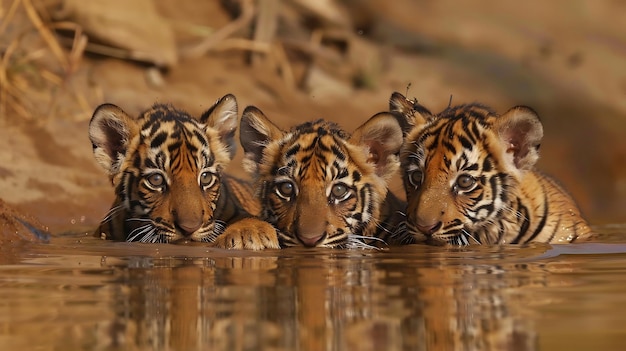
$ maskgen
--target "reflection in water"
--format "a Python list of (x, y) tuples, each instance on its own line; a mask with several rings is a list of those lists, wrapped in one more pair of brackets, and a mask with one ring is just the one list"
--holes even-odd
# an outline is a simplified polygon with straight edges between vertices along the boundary
[[(576, 289), (584, 293), (580, 278), (595, 275), (594, 269), (580, 272), (582, 259), (599, 255), (569, 255), (568, 249), (554, 249), (546, 244), (527, 247), (478, 248), (449, 250), (440, 248), (413, 246), (379, 252), (313, 249), (290, 249), (260, 253), (237, 253), (191, 246), (103, 243), (94, 241), (79, 244), (42, 245), (19, 264), (0, 266), (0, 348), (139, 350), (424, 350), (536, 350), (550, 337), (538, 326), (542, 310), (563, 300), (567, 295), (549, 292)], [(626, 270), (626, 247), (615, 244), (620, 259), (622, 271)]]

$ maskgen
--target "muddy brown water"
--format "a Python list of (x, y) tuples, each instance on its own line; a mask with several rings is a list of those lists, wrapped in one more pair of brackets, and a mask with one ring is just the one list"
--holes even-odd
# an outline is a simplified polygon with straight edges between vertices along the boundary
[(479, 350), (622, 350), (626, 342), (626, 224), (597, 228), (607, 236), (601, 243), (488, 247), (450, 249), (417, 245), (378, 251), (309, 249), (291, 249), (254, 252), (219, 250), (201, 246), (104, 242), (84, 234), (57, 235), (47, 244), (30, 244), (15, 254), (0, 257), (0, 350)]

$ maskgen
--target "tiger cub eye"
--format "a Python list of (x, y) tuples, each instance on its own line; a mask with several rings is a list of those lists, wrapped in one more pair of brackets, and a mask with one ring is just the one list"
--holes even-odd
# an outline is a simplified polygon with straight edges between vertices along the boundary
[(474, 185), (476, 181), (474, 177), (471, 176), (466, 174), (461, 174), (457, 179), (456, 184), (459, 188), (463, 190), (467, 190), (468, 189)]
[(276, 186), (276, 191), (279, 196), (285, 199), (290, 199), (294, 192), (295, 187), (294, 187), (293, 183), (292, 183), (288, 181), (283, 181), (285, 182), (278, 183)]
[(331, 190), (331, 194), (334, 199), (341, 200), (345, 199), (349, 194), (349, 188), (344, 184), (339, 183), (334, 185), (333, 186)]
[(153, 174), (152, 174), (149, 176), (147, 178), (148, 183), (153, 187), (158, 188), (163, 186), (165, 182), (164, 178), (161, 174), (157, 173)]
[(212, 173), (208, 172), (203, 172), (200, 176), (200, 183), (202, 187), (210, 187), (215, 181), (215, 177)]
[(413, 170), (415, 171), (410, 172), (408, 176), (410, 184), (417, 188), (420, 186), (422, 182), (423, 175), (422, 171), (418, 170)]

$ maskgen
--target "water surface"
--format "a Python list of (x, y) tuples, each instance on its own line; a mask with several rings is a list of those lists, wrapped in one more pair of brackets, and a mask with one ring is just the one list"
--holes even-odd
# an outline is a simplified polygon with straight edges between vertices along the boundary
[(33, 245), (0, 255), (0, 349), (7, 350), (404, 350), (622, 350), (626, 342), (626, 225), (600, 227), (609, 239), (601, 243), (491, 247), (451, 249), (415, 245), (381, 251), (306, 249), (292, 249), (249, 252), (212, 249), (201, 246), (104, 242), (83, 234), (57, 236), (48, 244)]

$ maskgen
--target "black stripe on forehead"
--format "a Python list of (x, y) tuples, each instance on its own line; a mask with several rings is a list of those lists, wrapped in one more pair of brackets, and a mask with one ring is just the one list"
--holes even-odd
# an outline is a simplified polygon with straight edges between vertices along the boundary
[(294, 173), (298, 175), (304, 174), (310, 168), (313, 157), (316, 157), (320, 171), (325, 172), (325, 166), (337, 161), (345, 161), (347, 157), (338, 145), (341, 139), (346, 139), (349, 135), (342, 130), (334, 123), (321, 120), (311, 122), (307, 122), (291, 128), (291, 137), (283, 141), (283, 147), (287, 146), (284, 152), (284, 158), (287, 168), (292, 170), (287, 170), (281, 165), (276, 165), (272, 170), (273, 175), (289, 173)]
[(202, 153), (203, 164), (199, 165), (201, 167), (213, 166), (216, 161), (215, 155), (207, 150), (204, 150)]
[(192, 131), (194, 137), (199, 141), (202, 146), (207, 147), (208, 145), (208, 140), (206, 135), (203, 131), (198, 128), (194, 128)]
[(169, 135), (177, 137), (179, 133), (183, 132), (184, 126), (190, 124), (194, 127), (199, 127), (198, 122), (186, 112), (176, 109), (169, 105), (155, 104), (152, 108), (142, 113), (139, 118), (143, 123), (142, 126), (142, 131), (148, 131), (148, 137), (156, 135), (160, 130), (165, 129), (169, 130)]
[(338, 171), (339, 170), (337, 175), (336, 176), (337, 179), (345, 178), (349, 176), (349, 172), (347, 168), (340, 168), (338, 164), (337, 167)]
[(478, 131), (476, 124), (472, 123), (463, 123), (462, 122), (461, 127), (464, 133), (464, 137), (468, 143), (475, 144), (480, 137)]
[[(164, 152), (167, 151), (171, 159), (169, 158), (170, 166), (175, 165), (187, 164), (192, 167), (211, 165), (215, 159), (208, 148), (208, 142), (207, 137), (199, 123), (194, 119), (184, 112), (175, 109), (167, 105), (155, 105), (152, 109), (147, 111), (140, 117), (145, 119), (142, 129), (142, 143), (149, 144), (149, 148), (156, 149), (161, 148), (164, 150), (159, 152), (154, 156), (154, 160), (145, 160), (146, 166), (151, 167), (157, 167), (161, 169), (166, 169), (166, 158)], [(201, 155), (197, 155), (200, 149), (204, 149)], [(198, 164), (204, 160), (204, 165)], [(185, 149), (184, 155), (180, 152)]]
[(319, 136), (315, 136), (312, 141), (306, 145), (301, 144), (301, 148), (302, 152), (308, 153), (312, 151), (317, 145), (319, 140)]
[(288, 158), (290, 158), (297, 154), (297, 152), (301, 149), (301, 145), (300, 144), (296, 144), (292, 146), (285, 152), (285, 157)]
[(484, 105), (476, 103), (472, 103), (468, 104), (463, 104), (448, 108), (441, 112), (437, 117), (440, 118), (452, 119), (453, 120), (460, 119), (473, 118), (479, 121), (485, 121), (489, 117), (495, 115), (495, 112), (488, 107)]
[(493, 168), (493, 163), (491, 159), (491, 157), (487, 156), (483, 161), (483, 163), (482, 168), (483, 172), (490, 172)]
[[(477, 163), (473, 163), (468, 166), (465, 166), (463, 169), (463, 170), (468, 171), (478, 171), (479, 169), (479, 165)], [(467, 160), (466, 158), (466, 162), (470, 162)]]
[[(459, 170), (466, 165), (469, 161), (465, 153), (461, 153), (459, 157), (458, 157), (455, 165), (457, 170)], [(475, 164), (472, 165), (476, 167), (474, 168), (477, 169), (477, 165)], [(468, 168), (464, 168), (465, 171), (469, 170)]]
[(185, 119), (181, 120), (171, 120), (167, 121), (161, 120), (148, 120), (142, 127), (143, 134), (147, 140), (151, 140), (151, 147), (160, 147), (163, 142), (168, 139), (178, 139), (184, 136), (188, 137), (185, 125), (191, 122), (194, 127), (197, 126), (193, 120)]
[(468, 150), (472, 150), (474, 144), (473, 144), (469, 138), (467, 138), (463, 135), (460, 134), (455, 137), (459, 140), (463, 149)]
[(333, 144), (332, 146), (331, 144), (331, 149), (336, 158), (342, 161), (345, 161), (346, 157), (346, 156), (342, 150), (335, 144)]
[(178, 150), (184, 145), (189, 152), (194, 154), (198, 152), (199, 148), (199, 147), (195, 145), (192, 141), (194, 141), (186, 138), (184, 140), (180, 140), (180, 138), (174, 138), (171, 143), (167, 146), (168, 151), (172, 153)]
[(315, 144), (311, 145), (312, 147), (317, 146), (316, 154), (320, 155), (323, 153), (330, 151), (334, 145), (335, 140), (333, 138), (332, 143), (330, 146), (325, 144), (323, 141), (329, 139), (327, 138), (323, 139), (323, 138), (319, 136), (315, 138), (314, 143)]
[(144, 130), (149, 129), (148, 137), (153, 136), (158, 133), (160, 128), (161, 128), (162, 124), (160, 120), (155, 120), (151, 119), (145, 124), (144, 125), (142, 129)]
[(318, 120), (304, 123), (296, 126), (291, 129), (292, 133), (296, 134), (296, 138), (301, 135), (314, 133), (319, 136), (323, 136), (329, 134), (338, 137), (342, 139), (347, 139), (350, 135), (344, 131), (335, 123), (320, 119)]
[[(145, 167), (148, 168), (155, 168), (164, 169), (165, 167), (165, 159), (166, 159), (165, 155), (163, 151), (158, 151), (154, 156), (154, 158), (146, 158), (143, 162), (146, 164), (144, 165), (139, 164), (137, 168), (141, 169)], [(136, 160), (140, 160), (142, 159), (138, 156)]]
[[(465, 150), (470, 151), (476, 147), (484, 139), (480, 127), (484, 122), (483, 110), (476, 110), (472, 108), (458, 108), (444, 111), (442, 118), (437, 119), (431, 124), (425, 127), (424, 131), (420, 134), (417, 140), (416, 145), (422, 144), (425, 150), (435, 150), (440, 148), (447, 153), (457, 154)], [(477, 114), (474, 116), (470, 115), (473, 113)], [(465, 115), (461, 114), (463, 112), (467, 113)]]
[(459, 117), (466, 118), (472, 118), (478, 121), (484, 121), (488, 114), (486, 111), (482, 110), (478, 110), (474, 108), (472, 108), (464, 111), (464, 113)]
[[(293, 159), (289, 161), (286, 166), (289, 168), (292, 168), (296, 166), (297, 164), (297, 160)], [(286, 171), (285, 167), (281, 167), (278, 171), (279, 174), (286, 175), (289, 173), (284, 171)]]
[(158, 148), (162, 146), (168, 138), (168, 133), (165, 131), (161, 131), (154, 135), (150, 143), (150, 148)]
[(453, 154), (456, 154), (456, 150), (457, 151), (455, 146), (451, 141), (447, 140), (442, 140), (441, 144), (444, 148), (447, 152), (448, 151)]
[(155, 121), (161, 121), (165, 122), (170, 121), (176, 121), (174, 120), (183, 121), (194, 120), (189, 114), (184, 111), (179, 110), (168, 104), (155, 104), (149, 109), (145, 111), (140, 115), (140, 119)]

